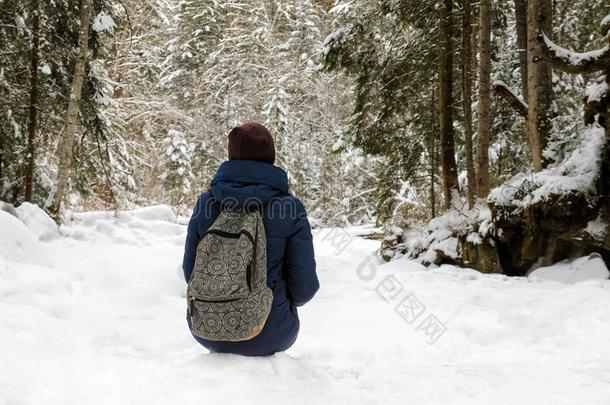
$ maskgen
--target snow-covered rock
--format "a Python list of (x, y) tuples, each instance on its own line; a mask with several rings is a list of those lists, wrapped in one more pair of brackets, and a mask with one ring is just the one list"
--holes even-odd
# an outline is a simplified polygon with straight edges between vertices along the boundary
[(495, 250), (495, 245), (491, 237), (493, 233), (493, 226), (491, 212), (486, 206), (480, 205), (471, 210), (464, 207), (460, 210), (454, 208), (429, 222), (424, 230), (419, 232), (415, 231), (403, 232), (399, 229), (391, 229), (382, 246), (382, 255), (386, 261), (404, 255), (422, 264), (463, 263), (484, 272), (497, 272), (501, 271), (496, 254), (489, 254)]
[(609, 225), (605, 221), (600, 214), (596, 219), (592, 220), (587, 223), (587, 227), (583, 231), (595, 240), (603, 241), (610, 229)]
[(600, 174), (600, 165), (603, 155), (604, 146), (606, 141), (604, 129), (598, 126), (593, 125), (587, 127), (583, 134), (580, 144), (565, 160), (537, 173), (523, 173), (519, 174), (504, 184), (492, 190), (488, 198), (489, 203), (496, 207), (509, 207), (514, 211), (519, 211), (530, 206), (547, 201), (555, 196), (567, 196), (575, 194), (590, 195), (596, 191), (596, 183)]
[(610, 239), (606, 232), (606, 225), (610, 220), (610, 201), (607, 196), (610, 161), (610, 149), (604, 129), (596, 123), (586, 127), (577, 146), (566, 158), (537, 173), (521, 173), (492, 191), (488, 199), (493, 215), (497, 235), (498, 249), (506, 274), (522, 276), (531, 268), (548, 266), (565, 259), (582, 256), (590, 252), (599, 252), (607, 261), (610, 256)]
[(563, 282), (563, 283), (574, 284), (581, 281), (599, 279), (609, 279), (610, 273), (603, 260), (599, 254), (592, 254), (591, 255), (573, 260), (564, 261), (551, 266), (538, 268), (529, 273), (528, 277)]
[(450, 237), (445, 239), (438, 243), (435, 247), (435, 251), (442, 253), (446, 257), (452, 259), (458, 259), (458, 239), (455, 237)]

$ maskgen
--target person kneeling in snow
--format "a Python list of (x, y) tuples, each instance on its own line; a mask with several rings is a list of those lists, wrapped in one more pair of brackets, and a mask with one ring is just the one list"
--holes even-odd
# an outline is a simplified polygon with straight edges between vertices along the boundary
[(183, 265), (185, 279), (189, 284), (187, 294), (187, 321), (194, 338), (212, 352), (257, 356), (268, 355), (288, 349), (296, 340), (300, 325), (296, 307), (302, 306), (312, 298), (319, 288), (310, 226), (303, 204), (288, 192), (287, 172), (274, 165), (275, 151), (273, 137), (263, 125), (251, 122), (232, 129), (228, 137), (228, 160), (221, 164), (211, 183), (210, 190), (203, 193), (198, 200), (188, 226)]

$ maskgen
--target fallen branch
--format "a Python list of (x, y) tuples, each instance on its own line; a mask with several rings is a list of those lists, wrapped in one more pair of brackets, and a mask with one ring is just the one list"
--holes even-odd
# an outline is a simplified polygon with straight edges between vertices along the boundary
[(494, 93), (498, 96), (504, 99), (523, 117), (527, 117), (528, 113), (528, 104), (520, 97), (509, 87), (505, 83), (501, 82), (494, 82), (493, 87)]

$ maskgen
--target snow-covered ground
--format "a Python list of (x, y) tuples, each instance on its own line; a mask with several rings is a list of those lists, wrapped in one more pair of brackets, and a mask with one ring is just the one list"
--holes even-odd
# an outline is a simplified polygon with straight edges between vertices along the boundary
[[(610, 404), (610, 281), (602, 279), (580, 281), (570, 276), (567, 283), (539, 278), (510, 278), (450, 267), (428, 270), (417, 263), (401, 260), (380, 266), (370, 256), (379, 243), (354, 236), (358, 230), (322, 229), (315, 234), (321, 290), (312, 303), (301, 310), (301, 335), (289, 352), (266, 358), (248, 358), (208, 353), (191, 338), (185, 322), (184, 282), (178, 276), (185, 230), (165, 207), (153, 207), (120, 214), (96, 213), (81, 214), (59, 232), (35, 208), (26, 206), (18, 211), (22, 221), (0, 209), (0, 404), (231, 404), (235, 403), (358, 404)], [(594, 271), (589, 274), (607, 276), (607, 272)]]

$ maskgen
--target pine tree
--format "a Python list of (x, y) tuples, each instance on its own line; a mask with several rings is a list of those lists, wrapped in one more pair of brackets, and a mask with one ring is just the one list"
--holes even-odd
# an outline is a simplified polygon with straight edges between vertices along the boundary
[[(42, 205), (48, 203), (47, 198), (54, 187), (51, 180), (55, 164), (52, 154), (63, 130), (65, 113), (70, 92), (73, 62), (75, 55), (67, 51), (78, 44), (78, 7), (66, 0), (37, 3), (33, 1), (27, 2), (8, 1), (3, 3), (0, 27), (0, 43), (7, 52), (0, 53), (1, 70), (0, 91), (6, 93), (0, 113), (0, 129), (2, 141), (0, 147), (0, 198), (16, 203), (28, 198)], [(100, 119), (101, 106), (95, 96), (103, 85), (94, 72), (88, 71), (84, 84), (85, 92), (93, 94), (83, 98), (82, 128), (87, 131), (103, 131), (104, 124)], [(100, 35), (92, 31), (90, 40), (92, 53), (95, 58), (99, 57), (103, 48)], [(96, 16), (102, 11), (112, 14), (106, 0), (96, 0), (93, 4)], [(83, 175), (84, 170), (74, 171), (77, 179)], [(34, 41), (38, 46), (38, 52), (32, 52)], [(34, 61), (36, 53), (38, 61)]]
[(438, 67), (430, 61), (437, 60), (438, 50), (436, 38), (438, 22), (438, 16), (433, 3), (423, 9), (413, 2), (347, 2), (336, 5), (335, 29), (326, 40), (325, 69), (332, 72), (344, 71), (354, 79), (354, 106), (347, 131), (347, 139), (352, 145), (380, 158), (376, 173), (378, 181), (374, 195), (377, 206), (376, 211), (379, 221), (385, 221), (391, 216), (397, 202), (396, 196), (402, 186), (401, 180), (417, 185), (428, 184), (429, 158), (429, 139), (435, 136), (436, 127), (430, 122), (430, 98), (439, 99), (435, 96), (438, 86)]
[(184, 198), (191, 192), (191, 181), (193, 177), (191, 163), (193, 149), (188, 143), (184, 133), (178, 130), (172, 129), (167, 132), (167, 137), (162, 141), (165, 148), (164, 159), (164, 171), (161, 176), (163, 184), (170, 193), (172, 197), (172, 204), (176, 206), (184, 202)]

